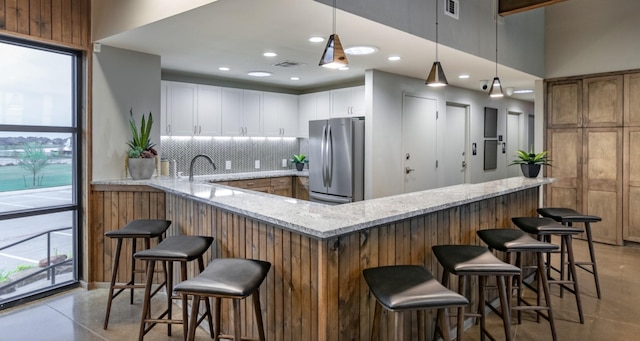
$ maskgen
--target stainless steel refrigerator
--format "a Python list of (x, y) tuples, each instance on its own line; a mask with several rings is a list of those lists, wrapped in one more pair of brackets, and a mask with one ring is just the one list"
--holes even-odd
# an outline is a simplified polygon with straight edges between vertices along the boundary
[(329, 204), (339, 204), (362, 200), (364, 196), (364, 118), (333, 118), (326, 120), (309, 121), (309, 184), (311, 201)]

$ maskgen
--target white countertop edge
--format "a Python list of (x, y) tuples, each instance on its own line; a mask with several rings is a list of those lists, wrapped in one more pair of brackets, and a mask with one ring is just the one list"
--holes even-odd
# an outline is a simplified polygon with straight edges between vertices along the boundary
[(375, 226), (382, 225), (441, 210), (552, 183), (556, 179), (548, 178), (533, 178), (516, 177), (476, 184), (465, 184), (368, 200), (335, 206), (331, 206), (209, 183), (210, 179), (199, 178), (191, 183), (186, 179), (168, 179), (101, 181), (91, 183), (98, 185), (147, 185), (184, 198), (207, 204), (287, 229), (291, 231), (322, 239), (344, 235)]

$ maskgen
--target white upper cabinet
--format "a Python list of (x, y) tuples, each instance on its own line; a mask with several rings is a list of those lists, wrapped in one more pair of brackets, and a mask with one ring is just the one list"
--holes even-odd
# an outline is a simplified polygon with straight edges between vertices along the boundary
[(169, 101), (169, 97), (168, 93), (170, 84), (166, 81), (161, 81), (161, 108), (160, 117), (161, 131), (161, 135), (166, 136), (171, 134), (170, 130), (171, 124), (170, 119), (170, 115), (168, 115)]
[(196, 135), (205, 136), (216, 136), (221, 135), (221, 87), (202, 85), (197, 85), (197, 119), (195, 123), (196, 129)]
[(298, 137), (308, 138), (308, 133), (309, 121), (321, 119), (327, 119), (330, 117), (331, 107), (331, 96), (330, 91), (324, 91), (313, 93), (305, 94), (298, 96)]
[(263, 95), (263, 132), (264, 136), (296, 137), (298, 130), (298, 96), (280, 93), (264, 92)]
[(316, 119), (329, 119), (331, 116), (331, 91), (324, 91), (316, 93)]
[(259, 91), (228, 88), (222, 88), (222, 135), (231, 136), (262, 136), (262, 103), (263, 93)]
[(195, 129), (194, 118), (196, 114), (196, 96), (197, 88), (195, 84), (176, 82), (170, 82), (167, 90), (168, 94), (168, 107), (167, 116), (170, 116), (168, 128), (169, 135), (178, 136), (189, 136), (195, 134)]
[(359, 86), (355, 87), (331, 90), (331, 117), (361, 116), (364, 116), (364, 86)]

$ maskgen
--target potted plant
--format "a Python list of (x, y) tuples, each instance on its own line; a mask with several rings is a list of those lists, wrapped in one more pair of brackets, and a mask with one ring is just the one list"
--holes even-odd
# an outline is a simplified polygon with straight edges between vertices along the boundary
[(510, 165), (514, 165), (519, 164), (521, 168), (522, 172), (525, 177), (533, 178), (537, 177), (540, 171), (542, 165), (546, 165), (551, 166), (551, 161), (548, 157), (548, 152), (544, 151), (537, 153), (533, 152), (533, 147), (531, 147), (529, 152), (522, 150), (518, 150), (517, 157)]
[(153, 171), (157, 168), (157, 151), (153, 148), (155, 144), (151, 143), (150, 135), (153, 122), (151, 111), (148, 116), (148, 121), (143, 114), (139, 131), (137, 126), (131, 108), (129, 122), (132, 138), (126, 143), (129, 147), (127, 154), (126, 169), (134, 180), (145, 179), (149, 179), (153, 175)]
[(302, 171), (304, 167), (304, 164), (308, 163), (308, 159), (307, 159), (305, 154), (300, 154), (298, 155), (294, 154), (291, 160), (291, 162), (295, 164), (296, 168), (298, 171)]

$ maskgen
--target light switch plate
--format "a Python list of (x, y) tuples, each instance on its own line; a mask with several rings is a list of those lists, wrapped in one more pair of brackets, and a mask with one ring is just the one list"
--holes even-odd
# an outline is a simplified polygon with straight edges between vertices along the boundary
[(226, 161), (225, 162), (225, 169), (227, 170), (231, 170), (231, 162), (232, 161), (228, 160)]
[(255, 160), (255, 169), (259, 169), (260, 167), (260, 160)]
[(285, 168), (287, 167), (287, 159), (282, 159), (282, 167)]

